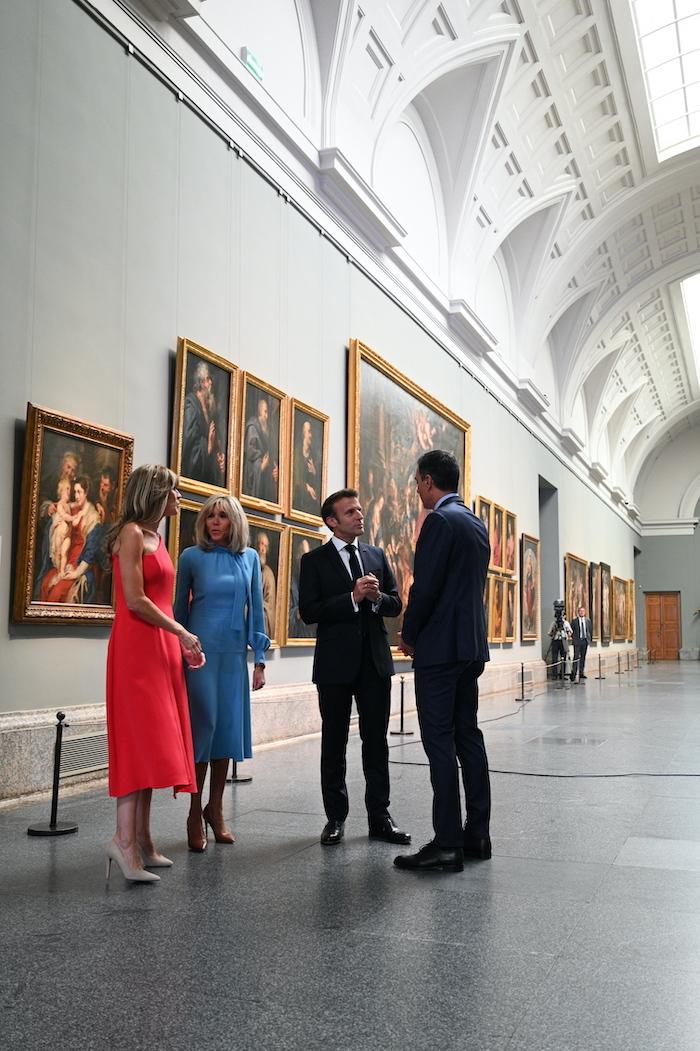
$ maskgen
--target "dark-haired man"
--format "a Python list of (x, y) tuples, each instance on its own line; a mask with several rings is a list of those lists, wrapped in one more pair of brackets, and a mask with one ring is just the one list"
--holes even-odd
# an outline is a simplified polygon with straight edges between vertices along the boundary
[(318, 624), (312, 679), (317, 686), (322, 723), (321, 764), (321, 786), (327, 821), (320, 838), (323, 846), (340, 844), (349, 807), (346, 780), (346, 751), (353, 695), (358, 709), (370, 838), (405, 844), (410, 842), (410, 836), (396, 827), (389, 813), (389, 777), (387, 740), (393, 662), (383, 616), (396, 617), (402, 609), (394, 577), (382, 549), (358, 542), (364, 530), (364, 518), (357, 491), (345, 488), (327, 497), (320, 510), (324, 521), (333, 534), (329, 542), (305, 554), (300, 562), (299, 611), (306, 624)]
[[(419, 457), (415, 479), (422, 505), (431, 512), (424, 522), (416, 546), (413, 583), (404, 617), (401, 648), (414, 662), (416, 700), (423, 745), (429, 761), (433, 795), (434, 839), (415, 854), (396, 857), (395, 866), (405, 869), (462, 871), (464, 856), (480, 859), (491, 858), (491, 844), (489, 836), (490, 794), (488, 763), (482, 734), (477, 725), (478, 680), (489, 657), (483, 599), (490, 553), (487, 531), (482, 521), (465, 506), (458, 493), (459, 467), (453, 454), (435, 449)], [(466, 800), (466, 823), (462, 829), (457, 757), (461, 764)]]

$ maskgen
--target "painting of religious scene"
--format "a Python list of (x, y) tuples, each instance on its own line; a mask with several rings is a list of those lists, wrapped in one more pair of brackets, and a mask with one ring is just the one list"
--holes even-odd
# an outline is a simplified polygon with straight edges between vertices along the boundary
[(490, 568), (501, 570), (504, 568), (504, 532), (505, 510), (498, 505), (494, 504), (492, 509), (490, 542), (491, 550), (491, 557)]
[(626, 641), (627, 633), (627, 598), (628, 588), (627, 581), (614, 576), (612, 580), (613, 588), (613, 641), (618, 642)]
[(601, 641), (604, 643), (609, 643), (612, 635), (612, 585), (611, 570), (610, 565), (600, 562), (601, 580)]
[(493, 576), (491, 582), (490, 635), (488, 641), (494, 643), (500, 643), (504, 641), (504, 588), (505, 582), (503, 578)]
[(274, 646), (278, 646), (284, 634), (282, 621), (284, 613), (285, 601), (284, 587), (286, 582), (284, 568), (286, 550), (285, 537), (286, 527), (266, 519), (249, 516), (250, 546), (258, 553), (261, 569), (265, 631)]
[(511, 642), (515, 641), (516, 610), (517, 600), (517, 582), (514, 580), (505, 580), (505, 603), (504, 626), (504, 642)]
[(306, 625), (302, 619), (299, 610), (299, 583), (301, 559), (306, 553), (326, 542), (326, 535), (304, 529), (290, 528), (288, 544), (286, 600), (285, 609), (285, 636), (283, 645), (294, 646), (309, 646), (314, 644), (316, 633), (316, 625)]
[(633, 643), (635, 636), (635, 583), (633, 579), (627, 581), (628, 588), (627, 597), (627, 640)]
[[(468, 501), (470, 484), (470, 425), (432, 397), (361, 342), (353, 340), (350, 345), (349, 368), (348, 461), (348, 484), (358, 489), (365, 516), (365, 541), (383, 547), (405, 609), (411, 584), (415, 545), (426, 514), (417, 495), (415, 480), (416, 464), (421, 454), (434, 449), (447, 450), (455, 456), (460, 470), (460, 495)], [(402, 616), (387, 623), (391, 645), (396, 647), (402, 623)]]
[(578, 609), (582, 606), (587, 609), (589, 585), (588, 576), (588, 562), (570, 553), (566, 553), (564, 561), (565, 593), (565, 616), (571, 622), (577, 614)]
[(516, 573), (516, 548), (517, 526), (517, 516), (509, 511), (505, 511), (505, 536), (503, 558), (503, 568), (505, 573), (512, 574)]
[(521, 540), (521, 640), (526, 641), (536, 640), (539, 636), (540, 586), (540, 560), (539, 553), (540, 543), (539, 539), (523, 533)]
[(287, 517), (314, 525), (323, 525), (319, 510), (326, 493), (327, 460), (329, 419), (327, 415), (293, 398), (291, 404), (291, 444), (289, 472), (289, 491)]
[(241, 503), (247, 506), (272, 512), (282, 512), (285, 495), (286, 453), (286, 429), (287, 395), (267, 383), (248, 374), (243, 376), (241, 447), (239, 481)]
[(593, 642), (599, 640), (600, 636), (601, 608), (601, 601), (600, 580), (601, 574), (599, 564), (591, 562), (589, 568), (589, 600), (588, 615), (591, 621), (591, 633)]
[(125, 483), (132, 469), (133, 443), (132, 436), (30, 404), (27, 416), (13, 612), (14, 621), (38, 623), (92, 623), (112, 620), (113, 606), (111, 560), (105, 545), (106, 534), (121, 511)]
[(194, 531), (197, 517), (202, 504), (182, 496), (178, 513), (168, 520), (168, 544), (170, 556), (176, 569), (179, 557), (186, 548), (196, 544)]
[(211, 495), (219, 491), (228, 492), (234, 479), (233, 444), (236, 427), (237, 367), (204, 347), (187, 339), (180, 339), (177, 354), (172, 452), (172, 467), (179, 476), (183, 487), (195, 493)]

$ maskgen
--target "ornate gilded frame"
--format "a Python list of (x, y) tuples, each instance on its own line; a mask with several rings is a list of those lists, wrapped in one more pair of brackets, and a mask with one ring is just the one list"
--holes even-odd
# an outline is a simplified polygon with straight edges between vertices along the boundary
[(287, 527), (287, 533), (286, 568), (285, 579), (284, 610), (280, 633), (281, 637), (280, 644), (284, 646), (307, 647), (315, 645), (316, 633), (315, 627), (305, 627), (299, 630), (309, 633), (303, 637), (289, 637), (289, 621), (292, 614), (292, 588), (294, 583), (298, 584), (298, 576), (295, 580), (295, 561), (294, 542), (295, 538), (306, 538), (318, 546), (322, 546), (328, 539), (326, 534), (299, 527)]
[[(588, 561), (567, 551), (564, 558), (565, 610), (565, 617), (571, 622), (577, 611), (579, 605), (586, 607), (589, 593)], [(569, 594), (574, 586), (579, 594)], [(576, 585), (580, 584), (580, 588)]]
[[(285, 509), (287, 494), (287, 472), (289, 452), (288, 425), (289, 398), (287, 394), (248, 372), (241, 373), (239, 405), (240, 409), (240, 441), (238, 461), (237, 483), (240, 501), (244, 506), (273, 513), (282, 513)], [(268, 499), (244, 490), (244, 480), (246, 461), (246, 434), (249, 417), (246, 408), (248, 387), (254, 387), (279, 403), (278, 427), (279, 435), (277, 464), (278, 468), (277, 489), (277, 499)]]
[[(540, 539), (524, 533), (521, 535), (520, 574), (520, 592), (521, 641), (536, 641), (540, 636), (540, 611), (541, 601), (540, 578)], [(526, 596), (528, 551), (534, 551), (535, 569), (534, 585), (535, 589), (535, 631), (526, 630), (524, 619), (526, 604)]]
[[(328, 464), (328, 451), (330, 416), (293, 397), (290, 402), (289, 417), (289, 448), (287, 472), (287, 485), (286, 516), (291, 519), (312, 525), (322, 526), (323, 522), (320, 514), (320, 506), (326, 495)], [(295, 424), (297, 412), (318, 422), (322, 427), (321, 461), (317, 501), (319, 506), (319, 512), (315, 514), (295, 505), (295, 471), (294, 467), (295, 453)]]
[[(247, 515), (251, 531), (250, 546), (257, 551), (256, 540), (256, 531), (263, 531), (276, 534), (278, 538), (278, 547), (277, 570), (275, 581), (276, 590), (274, 607), (275, 611), (275, 627), (270, 635), (272, 648), (280, 647), (282, 639), (286, 637), (286, 624), (287, 590), (289, 586), (287, 569), (288, 543), (286, 535), (289, 531), (289, 527), (269, 519), (255, 516)], [(263, 598), (265, 601), (265, 583), (263, 575)]]

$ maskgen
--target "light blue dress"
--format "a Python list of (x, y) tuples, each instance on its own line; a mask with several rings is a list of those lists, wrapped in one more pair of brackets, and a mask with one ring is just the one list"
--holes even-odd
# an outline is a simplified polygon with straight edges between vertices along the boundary
[(205, 667), (195, 670), (186, 669), (186, 676), (196, 762), (207, 762), (213, 759), (232, 758), (238, 761), (252, 756), (251, 712), (247, 658), (248, 646), (253, 650), (256, 663), (262, 662), (270, 641), (265, 633), (260, 565), (257, 553), (249, 547), (236, 554), (219, 545), (207, 550), (195, 546), (186, 549), (179, 558), (174, 614), (179, 623), (199, 637), (206, 657)]

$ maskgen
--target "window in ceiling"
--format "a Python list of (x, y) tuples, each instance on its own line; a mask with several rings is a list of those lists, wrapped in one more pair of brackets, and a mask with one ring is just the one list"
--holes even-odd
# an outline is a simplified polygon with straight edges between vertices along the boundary
[(700, 272), (686, 279), (681, 282), (681, 289), (688, 325), (697, 375), (700, 379)]
[(700, 0), (630, 0), (633, 13), (643, 70), (645, 76), (646, 90), (659, 160), (665, 159), (700, 144)]

